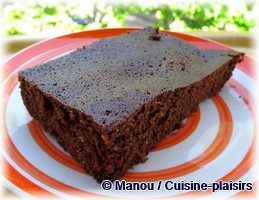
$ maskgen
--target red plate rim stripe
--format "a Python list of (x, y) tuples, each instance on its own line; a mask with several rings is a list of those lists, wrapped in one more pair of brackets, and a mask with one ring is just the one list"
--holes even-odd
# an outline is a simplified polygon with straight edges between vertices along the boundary
[(3, 174), (6, 179), (10, 181), (17, 187), (29, 194), (35, 196), (42, 196), (43, 194), (49, 198), (54, 199), (62, 199), (60, 198), (54, 194), (46, 190), (35, 184), (29, 180), (20, 173), (13, 167), (12, 167), (6, 159), (2, 156), (1, 157), (1, 161), (4, 167), (3, 170)]
[[(70, 186), (51, 177), (44, 173), (38, 169), (25, 158), (24, 157), (18, 150), (13, 143), (8, 133), (4, 139), (4, 147), (6, 151), (12, 160), (20, 166), (22, 170), (23, 170), (30, 175), (39, 181), (59, 191), (72, 195), (79, 196), (83, 195), (89, 197), (98, 197), (96, 196), (102, 197), (103, 195), (98, 194), (87, 191), (84, 191), (80, 189)], [(4, 127), (5, 131), (7, 131), (6, 127)]]

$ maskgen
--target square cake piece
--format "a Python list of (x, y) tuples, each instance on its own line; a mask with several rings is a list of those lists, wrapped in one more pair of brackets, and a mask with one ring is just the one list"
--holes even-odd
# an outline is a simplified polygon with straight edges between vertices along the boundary
[(242, 61), (244, 57), (243, 53), (230, 50), (201, 50), (182, 40), (149, 27), (142, 30), (134, 31), (119, 36), (106, 38), (76, 50), (68, 54), (26, 70), (19, 72), (19, 77), (22, 99), (30, 115), (49, 133), (54, 135), (61, 146), (90, 174), (99, 182), (106, 179), (113, 181), (122, 177), (128, 169), (147, 160), (146, 155), (165, 137), (180, 127), (183, 120), (191, 115), (197, 108), (200, 102), (206, 98), (210, 97), (219, 91), (230, 77), (236, 64)]

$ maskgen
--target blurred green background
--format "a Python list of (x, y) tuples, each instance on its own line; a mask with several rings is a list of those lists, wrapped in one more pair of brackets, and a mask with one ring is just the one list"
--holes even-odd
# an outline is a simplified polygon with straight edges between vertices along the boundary
[(175, 31), (224, 31), (247, 32), (254, 32), (256, 27), (256, 14), (257, 6), (255, 1), (236, 0), (234, 1), (154, 1), (129, 1), (96, 1), (92, 0), (82, 1), (56, 1), (13, 1), (2, 4), (3, 26), (2, 24), (3, 35), (7, 36), (16, 35), (35, 35), (42, 34), (46, 35), (53, 34), (57, 35), (85, 30), (109, 27), (117, 28), (120, 27), (137, 27), (150, 25), (164, 29)]

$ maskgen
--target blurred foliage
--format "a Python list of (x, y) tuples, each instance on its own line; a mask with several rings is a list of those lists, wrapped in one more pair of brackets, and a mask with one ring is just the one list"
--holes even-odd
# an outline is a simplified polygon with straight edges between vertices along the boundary
[(22, 3), (18, 2), (6, 5), (3, 10), (3, 14), (4, 22), (3, 26), (5, 35), (9, 35), (52, 34), (60, 34), (98, 28), (111, 27), (115, 28), (128, 26), (127, 19), (130, 15), (138, 19), (146, 19), (148, 24), (156, 27), (176, 31), (195, 31), (199, 30), (206, 31), (216, 31), (220, 30), (231, 31), (254, 31), (256, 24), (256, 3), (248, 3), (236, 6), (234, 4), (230, 6), (223, 3), (213, 3), (200, 2), (196, 3), (180, 2), (176, 2), (169, 4), (164, 4), (154, 5), (150, 4), (122, 3), (107, 4), (93, 1), (85, 1), (77, 2), (69, 1), (65, 3), (42, 3), (38, 2)]

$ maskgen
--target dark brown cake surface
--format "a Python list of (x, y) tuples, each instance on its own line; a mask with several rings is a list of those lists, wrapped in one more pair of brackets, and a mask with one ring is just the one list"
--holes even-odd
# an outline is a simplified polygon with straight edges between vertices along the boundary
[(69, 106), (77, 109), (93, 117), (93, 119), (104, 127), (112, 127), (117, 124), (131, 113), (138, 106), (146, 102), (159, 93), (165, 91), (186, 86), (203, 78), (225, 63), (232, 57), (240, 53), (233, 51), (211, 50), (201, 50), (181, 40), (162, 33), (159, 41), (153, 40), (149, 40), (148, 37), (153, 30), (148, 28), (147, 30), (132, 32), (121, 37), (114, 37), (101, 40), (85, 48), (79, 49), (70, 54), (28, 70), (21, 73), (28, 81), (32, 81), (42, 91), (51, 95), (62, 103)]
[(145, 161), (146, 154), (163, 138), (173, 130), (178, 128), (183, 119), (189, 116), (197, 107), (199, 102), (219, 91), (230, 77), (236, 63), (242, 61), (244, 54), (230, 50), (201, 50), (184, 41), (153, 29), (147, 28), (143, 30), (130, 32), (121, 36), (107, 38), (96, 42), (88, 46), (76, 50), (68, 54), (19, 73), (23, 100), (30, 114), (42, 125), (44, 129), (56, 136), (60, 144), (91, 174), (99, 181), (106, 179), (113, 180), (122, 176), (128, 168), (137, 163)]

